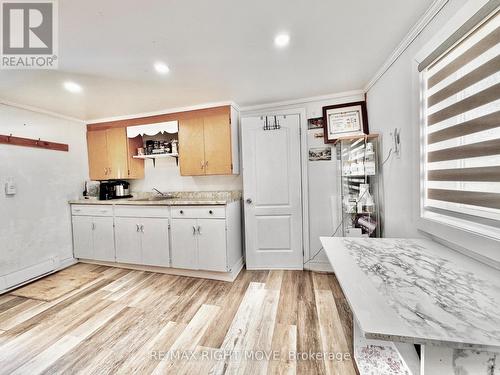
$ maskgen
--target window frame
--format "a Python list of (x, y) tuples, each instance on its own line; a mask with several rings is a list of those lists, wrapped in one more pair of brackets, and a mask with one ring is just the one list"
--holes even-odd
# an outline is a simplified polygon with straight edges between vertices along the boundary
[(416, 55), (413, 64), (413, 70), (414, 103), (416, 107), (414, 112), (415, 122), (418, 126), (417, 148), (419, 152), (415, 167), (417, 172), (416, 180), (418, 185), (417, 194), (414, 201), (416, 205), (414, 209), (417, 229), (436, 240), (457, 250), (500, 269), (500, 241), (492, 232), (491, 236), (453, 224), (448, 220), (439, 219), (439, 214), (428, 214), (424, 208), (426, 189), (426, 163), (427, 159), (426, 122), (426, 104), (424, 96), (426, 92), (425, 69), (421, 72), (418, 71), (418, 65), (440, 46), (455, 32), (470, 19), (480, 9), (486, 4), (489, 0), (469, 0), (440, 30)]

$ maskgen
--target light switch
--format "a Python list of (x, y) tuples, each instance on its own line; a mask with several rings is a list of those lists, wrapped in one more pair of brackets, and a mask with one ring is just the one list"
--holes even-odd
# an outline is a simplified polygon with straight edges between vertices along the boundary
[(5, 194), (8, 195), (15, 195), (17, 192), (17, 188), (15, 183), (12, 178), (8, 178), (6, 183), (5, 184)]

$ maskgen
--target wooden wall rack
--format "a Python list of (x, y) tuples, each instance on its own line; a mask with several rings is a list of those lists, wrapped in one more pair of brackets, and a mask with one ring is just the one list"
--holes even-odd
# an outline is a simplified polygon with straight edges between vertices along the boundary
[(24, 138), (12, 136), (12, 134), (8, 135), (0, 135), (0, 144), (7, 144), (19, 146), (38, 148), (48, 149), (52, 150), (68, 152), (69, 150), (69, 144), (58, 143), (46, 141), (40, 139), (36, 139)]

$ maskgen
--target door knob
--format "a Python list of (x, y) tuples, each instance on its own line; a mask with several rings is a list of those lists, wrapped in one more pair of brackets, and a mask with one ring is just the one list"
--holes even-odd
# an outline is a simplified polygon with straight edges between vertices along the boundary
[(251, 198), (247, 198), (246, 201), (247, 204), (251, 204), (253, 202)]

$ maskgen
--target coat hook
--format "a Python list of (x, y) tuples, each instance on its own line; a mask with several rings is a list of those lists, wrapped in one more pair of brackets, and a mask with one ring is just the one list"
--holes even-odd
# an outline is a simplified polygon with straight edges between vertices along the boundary
[(12, 134), (11, 132), (10, 135), (8, 137), (8, 142), (12, 141), (11, 140)]

